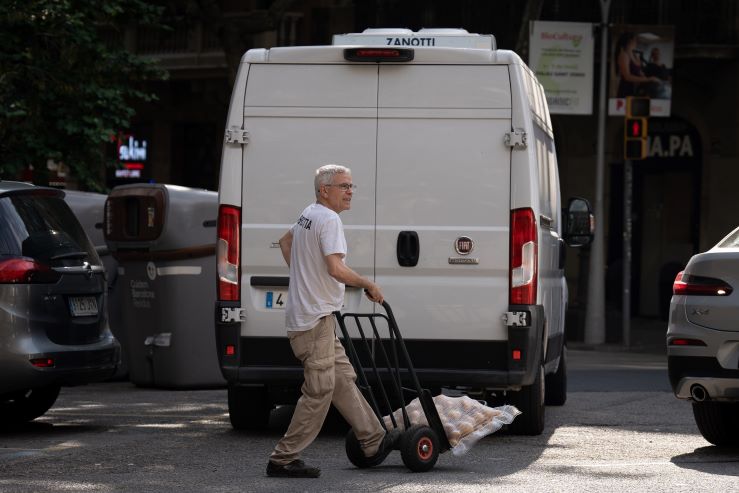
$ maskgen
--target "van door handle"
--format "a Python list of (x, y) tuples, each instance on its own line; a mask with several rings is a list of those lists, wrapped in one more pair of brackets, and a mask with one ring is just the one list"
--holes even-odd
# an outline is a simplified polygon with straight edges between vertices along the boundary
[(398, 236), (397, 243), (397, 255), (399, 266), (412, 267), (417, 265), (419, 259), (420, 245), (418, 234), (414, 231), (401, 231)]

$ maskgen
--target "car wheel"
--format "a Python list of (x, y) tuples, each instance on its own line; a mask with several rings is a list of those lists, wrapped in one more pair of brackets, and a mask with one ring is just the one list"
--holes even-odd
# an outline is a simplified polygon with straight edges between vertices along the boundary
[(702, 436), (711, 443), (718, 446), (724, 446), (739, 445), (739, 422), (737, 422), (737, 416), (739, 416), (739, 403), (729, 402), (719, 402), (706, 401), (702, 402), (693, 402), (692, 407), (695, 421)]
[(229, 417), (233, 428), (237, 430), (259, 430), (267, 428), (269, 421), (270, 413), (273, 407), (266, 387), (248, 387), (242, 386), (228, 385), (228, 401)]
[(508, 429), (510, 433), (521, 435), (539, 435), (544, 431), (545, 411), (544, 366), (539, 364), (539, 370), (534, 381), (531, 385), (523, 387), (520, 391), (510, 393), (509, 403), (515, 406), (522, 414), (510, 425)]
[(558, 368), (556, 372), (545, 377), (545, 401), (546, 405), (561, 406), (565, 404), (567, 397), (567, 384), (566, 361), (566, 346), (563, 345)]
[(21, 423), (31, 421), (45, 414), (53, 405), (57, 399), (60, 391), (60, 387), (56, 385), (32, 389), (6, 394), (0, 397), (0, 418), (3, 423)]

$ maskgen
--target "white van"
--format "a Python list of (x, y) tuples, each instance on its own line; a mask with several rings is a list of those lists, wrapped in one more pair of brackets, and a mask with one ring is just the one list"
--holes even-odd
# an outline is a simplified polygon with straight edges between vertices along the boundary
[[(216, 332), (221, 368), (229, 386), (229, 412), (234, 428), (262, 427), (275, 404), (295, 403), (303, 373), (289, 346), (283, 324), (289, 274), (277, 242), (307, 204), (315, 200), (312, 183), (314, 169), (329, 162), (350, 166), (356, 189), (351, 210), (342, 214), (348, 245), (347, 265), (378, 282), (392, 307), (422, 385), (434, 389), (449, 388), (501, 398), (524, 411), (512, 427), (518, 433), (537, 434), (543, 431), (545, 398), (551, 404), (563, 404), (566, 397), (564, 327), (567, 291), (563, 270), (564, 240), (556, 155), (550, 119), (542, 86), (516, 53), (495, 48), (494, 38), (458, 30), (373, 30), (335, 37), (334, 45), (250, 50), (243, 56), (231, 99), (220, 174), (218, 234), (218, 300), (216, 304)], [(574, 242), (588, 242), (592, 224), (589, 205), (579, 198), (566, 210)], [(378, 309), (355, 288), (346, 287), (345, 311), (364, 313)]]

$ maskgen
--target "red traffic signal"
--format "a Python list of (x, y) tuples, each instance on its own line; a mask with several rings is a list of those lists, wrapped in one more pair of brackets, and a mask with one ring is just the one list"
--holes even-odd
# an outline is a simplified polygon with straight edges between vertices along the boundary
[(625, 121), (625, 134), (626, 138), (646, 138), (647, 134), (647, 118), (627, 118)]
[(647, 118), (625, 118), (624, 137), (624, 158), (627, 160), (641, 160), (647, 158)]

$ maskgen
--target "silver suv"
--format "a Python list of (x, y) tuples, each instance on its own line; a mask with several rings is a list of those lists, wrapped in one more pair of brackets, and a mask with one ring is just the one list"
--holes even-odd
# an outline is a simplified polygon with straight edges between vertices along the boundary
[(25, 422), (43, 415), (55, 402), (61, 386), (82, 384), (106, 379), (114, 373), (120, 358), (120, 347), (108, 328), (104, 269), (94, 248), (73, 213), (63, 199), (65, 192), (21, 183), (0, 181), (0, 424)]
[(667, 337), (668, 371), (673, 391), (678, 398), (691, 400), (696, 423), (704, 438), (715, 445), (739, 445), (739, 227), (709, 250), (692, 257), (683, 271), (678, 274), (674, 282)]

